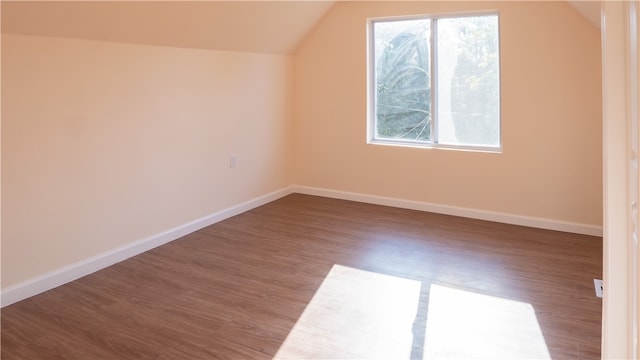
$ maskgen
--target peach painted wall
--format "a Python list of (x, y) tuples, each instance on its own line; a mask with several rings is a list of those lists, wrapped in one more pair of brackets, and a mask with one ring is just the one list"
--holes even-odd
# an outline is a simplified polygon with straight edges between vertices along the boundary
[[(307, 37), (295, 55), (295, 172), (297, 185), (388, 197), (597, 226), (602, 226), (602, 134), (600, 30), (564, 2), (338, 2)], [(501, 31), (502, 154), (394, 147), (366, 144), (366, 18), (373, 17), (443, 12), (499, 10)]]
[[(226, 208), (291, 185), (291, 58), (287, 56), (216, 51), (4, 34), (2, 41), (2, 286), (7, 287), (127, 244), (190, 222)], [(238, 155), (238, 168), (229, 169), (229, 154)]]

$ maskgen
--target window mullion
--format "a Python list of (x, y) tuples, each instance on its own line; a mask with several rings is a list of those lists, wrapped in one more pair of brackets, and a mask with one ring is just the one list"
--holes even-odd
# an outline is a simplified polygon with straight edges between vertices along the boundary
[(437, 50), (438, 52), (437, 43), (437, 21), (435, 18), (431, 18), (430, 45), (431, 45), (430, 58), (430, 109), (431, 109), (430, 113), (431, 119), (430, 123), (432, 140), (434, 144), (439, 143), (438, 134), (438, 126), (436, 117), (437, 111), (437, 93), (436, 88), (438, 79), (437, 78)]

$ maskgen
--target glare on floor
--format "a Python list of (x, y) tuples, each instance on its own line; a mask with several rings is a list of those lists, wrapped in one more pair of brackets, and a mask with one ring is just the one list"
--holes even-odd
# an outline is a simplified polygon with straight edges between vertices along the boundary
[(429, 301), (424, 351), (424, 359), (551, 359), (533, 307), (527, 303), (441, 286), (435, 284), (430, 286)]
[(339, 265), (334, 265), (277, 352), (275, 359), (511, 359), (551, 359), (532, 305), (526, 303), (428, 283), (428, 291), (420, 281), (361, 270)]
[(334, 265), (275, 356), (278, 359), (410, 359), (412, 344), (412, 327), (418, 306), (421, 283), (413, 280), (371, 272), (338, 265)]

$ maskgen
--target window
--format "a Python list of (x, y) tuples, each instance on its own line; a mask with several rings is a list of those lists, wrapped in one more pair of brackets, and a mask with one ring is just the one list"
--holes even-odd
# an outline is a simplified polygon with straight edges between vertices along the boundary
[(499, 29), (497, 13), (476, 15), (374, 19), (369, 21), (369, 142), (376, 143), (496, 150), (500, 150), (500, 89), (499, 66)]

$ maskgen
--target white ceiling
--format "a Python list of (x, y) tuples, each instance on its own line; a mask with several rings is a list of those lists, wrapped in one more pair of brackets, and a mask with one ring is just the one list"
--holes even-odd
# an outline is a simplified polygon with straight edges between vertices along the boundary
[[(282, 54), (292, 54), (305, 36), (329, 10), (335, 1), (322, 0), (314, 1), (289, 0), (282, 1), (234, 1), (1, 1), (2, 11), (2, 33), (63, 37), (168, 46), (250, 52)], [(585, 1), (567, 0), (571, 6), (596, 26), (600, 28), (600, 1)]]

